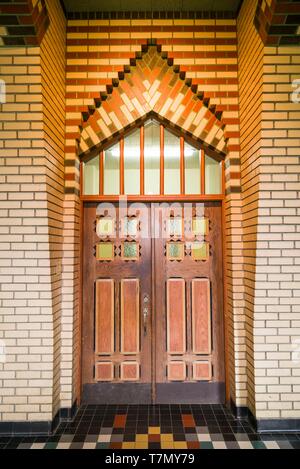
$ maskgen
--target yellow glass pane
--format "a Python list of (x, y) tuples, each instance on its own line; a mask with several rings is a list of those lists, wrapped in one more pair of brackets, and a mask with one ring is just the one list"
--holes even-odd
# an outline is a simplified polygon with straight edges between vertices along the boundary
[(114, 220), (109, 218), (99, 218), (101, 219), (97, 219), (96, 230), (98, 236), (101, 237), (112, 236), (114, 233)]
[(192, 221), (192, 231), (195, 236), (204, 236), (208, 234), (208, 219), (204, 218), (194, 218)]
[(101, 243), (96, 246), (96, 256), (97, 260), (102, 261), (110, 261), (114, 259), (114, 244), (112, 243)]
[(196, 242), (191, 244), (191, 247), (192, 259), (196, 261), (204, 261), (208, 260), (209, 256), (209, 244), (206, 242)]

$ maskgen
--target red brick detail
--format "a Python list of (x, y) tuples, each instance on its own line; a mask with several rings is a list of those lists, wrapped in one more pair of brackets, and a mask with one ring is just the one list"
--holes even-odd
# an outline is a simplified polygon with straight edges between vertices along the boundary
[[(0, 26), (2, 25), (1, 21), (1, 17), (5, 17), (6, 20), (4, 25), (6, 34), (1, 39), (0, 44), (7, 46), (33, 46), (40, 45), (49, 25), (49, 18), (45, 0), (38, 0), (34, 6), (32, 0), (24, 0), (17, 3), (7, 2), (0, 3)], [(13, 19), (10, 25), (8, 19), (10, 17)]]
[(297, 17), (294, 16), (295, 21), (292, 20), (292, 16), (288, 17), (288, 15), (298, 15), (300, 14), (300, 3), (296, 2), (292, 3), (284, 0), (272, 0), (271, 4), (269, 5), (266, 0), (258, 0), (258, 2), (254, 22), (256, 28), (261, 37), (261, 38), (265, 45), (274, 46), (287, 44), (300, 45), (300, 37), (297, 33), (299, 24), (297, 24)]
[(217, 106), (211, 106), (209, 98), (203, 93), (198, 93), (198, 86), (194, 84), (178, 66), (174, 67), (170, 62), (166, 53), (162, 53), (159, 47), (155, 46), (143, 47), (143, 53), (138, 55), (130, 66), (124, 67), (118, 79), (113, 80), (112, 84), (107, 86), (107, 93), (100, 95), (93, 106), (83, 113), (82, 132), (79, 144), (79, 154), (84, 157), (93, 150), (95, 146), (100, 146), (105, 143), (130, 126), (134, 125), (136, 121), (144, 119), (152, 113), (158, 116), (160, 120), (168, 121), (172, 125), (178, 127), (195, 139), (201, 141), (204, 146), (212, 147), (221, 154), (227, 153), (224, 131), (225, 124), (222, 120), (222, 110)]

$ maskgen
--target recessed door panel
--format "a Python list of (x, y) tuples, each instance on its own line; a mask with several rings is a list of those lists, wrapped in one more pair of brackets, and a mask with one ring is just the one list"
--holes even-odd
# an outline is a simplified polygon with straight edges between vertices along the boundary
[(138, 354), (139, 352), (140, 319), (139, 302), (139, 279), (126, 279), (121, 281), (121, 352), (124, 354)]
[(167, 350), (169, 354), (183, 354), (186, 350), (186, 322), (185, 299), (185, 283), (183, 279), (169, 279), (167, 283)]

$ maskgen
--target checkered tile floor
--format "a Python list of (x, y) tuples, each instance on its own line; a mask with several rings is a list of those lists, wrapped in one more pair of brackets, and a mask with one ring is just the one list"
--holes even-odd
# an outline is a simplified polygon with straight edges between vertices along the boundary
[(81, 407), (72, 423), (62, 423), (52, 437), (0, 438), (0, 449), (137, 449), (188, 449), (192, 450), (201, 449), (300, 449), (300, 434), (256, 434), (247, 421), (235, 419), (226, 407), (219, 405), (163, 405), (149, 406), (145, 405), (129, 406), (85, 406)]

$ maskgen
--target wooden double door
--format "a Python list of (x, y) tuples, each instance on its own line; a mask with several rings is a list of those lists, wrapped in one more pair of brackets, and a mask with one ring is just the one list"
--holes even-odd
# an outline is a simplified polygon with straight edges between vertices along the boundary
[(223, 311), (223, 290), (221, 204), (217, 202), (206, 203), (146, 204), (139, 203), (123, 205), (88, 203), (84, 206), (83, 237), (82, 374), (83, 403), (131, 404), (146, 403), (223, 403), (225, 399)]

